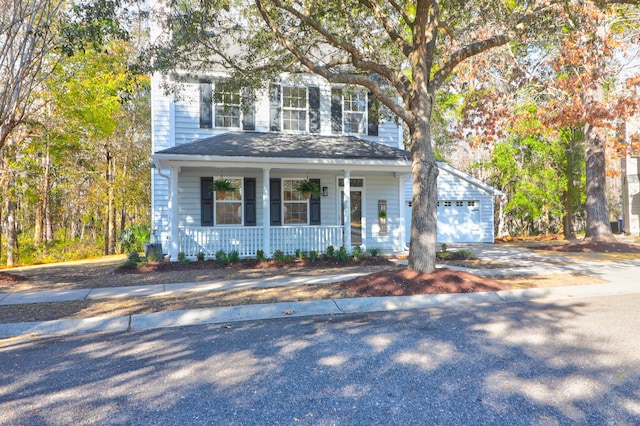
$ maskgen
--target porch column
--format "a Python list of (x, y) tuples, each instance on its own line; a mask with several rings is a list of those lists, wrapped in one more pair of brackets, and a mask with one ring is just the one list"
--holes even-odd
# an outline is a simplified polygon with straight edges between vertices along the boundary
[(263, 189), (262, 193), (263, 209), (263, 246), (262, 248), (266, 257), (271, 258), (270, 232), (270, 168), (263, 168)]
[(350, 171), (345, 169), (344, 174), (344, 184), (343, 188), (344, 196), (344, 210), (343, 214), (344, 218), (344, 245), (348, 251), (351, 251), (351, 219), (350, 196)]
[(169, 251), (170, 257), (170, 261), (174, 262), (178, 261), (179, 245), (179, 221), (178, 198), (178, 175), (180, 171), (180, 167), (171, 167), (170, 170), (169, 193), (170, 226), (170, 247)]

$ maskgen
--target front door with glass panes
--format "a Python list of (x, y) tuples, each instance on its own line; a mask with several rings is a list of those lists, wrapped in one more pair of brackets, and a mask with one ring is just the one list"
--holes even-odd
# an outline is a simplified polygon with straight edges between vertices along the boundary
[[(350, 203), (351, 225), (351, 242), (353, 246), (362, 245), (362, 199), (363, 179), (350, 179)], [(341, 197), (341, 222), (344, 226), (344, 190), (342, 189), (344, 186), (344, 178), (339, 178), (338, 182), (339, 186), (342, 190), (340, 191)]]

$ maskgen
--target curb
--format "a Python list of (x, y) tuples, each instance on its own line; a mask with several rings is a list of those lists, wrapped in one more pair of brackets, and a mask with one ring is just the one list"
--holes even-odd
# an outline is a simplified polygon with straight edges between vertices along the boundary
[(155, 313), (113, 317), (103, 317), (6, 324), (0, 324), (0, 338), (7, 338), (32, 335), (45, 336), (65, 335), (98, 332), (119, 332), (147, 330), (195, 325), (201, 325), (323, 315), (339, 315), (435, 308), (458, 307), (486, 304), (502, 304), (531, 301), (548, 302), (565, 299), (640, 293), (640, 286), (628, 284), (597, 284), (595, 285), (544, 288), (517, 290), (505, 290), (496, 292), (443, 294), (385, 297), (355, 298), (301, 302), (285, 302), (270, 304), (241, 305), (237, 306), (160, 312)]

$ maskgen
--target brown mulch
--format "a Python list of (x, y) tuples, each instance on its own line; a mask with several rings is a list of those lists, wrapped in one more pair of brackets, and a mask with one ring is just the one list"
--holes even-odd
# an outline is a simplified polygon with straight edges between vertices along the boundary
[(571, 242), (563, 244), (537, 245), (528, 247), (532, 249), (560, 252), (583, 253), (640, 253), (640, 245), (617, 242), (584, 241), (583, 241), (578, 242)]
[(440, 268), (431, 273), (427, 274), (405, 269), (390, 271), (380, 271), (336, 284), (337, 288), (348, 289), (360, 296), (368, 297), (387, 296), (402, 296), (441, 293), (462, 293), (495, 291), (508, 289), (509, 286), (489, 278), (477, 276), (466, 272), (445, 268)]

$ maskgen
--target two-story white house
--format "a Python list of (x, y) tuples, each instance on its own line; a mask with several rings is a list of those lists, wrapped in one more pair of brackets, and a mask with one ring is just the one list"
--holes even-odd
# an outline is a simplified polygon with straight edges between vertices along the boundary
[[(411, 162), (409, 153), (402, 149), (402, 128), (395, 120), (381, 120), (376, 100), (364, 90), (331, 85), (319, 76), (311, 75), (281, 78), (253, 94), (250, 107), (243, 100), (244, 92), (230, 89), (225, 83), (225, 75), (218, 73), (181, 82), (179, 96), (165, 93), (159, 76), (152, 77), (152, 160), (152, 224), (165, 252), (175, 261), (180, 251), (190, 258), (201, 252), (210, 258), (219, 250), (238, 251), (241, 256), (252, 257), (261, 249), (269, 257), (276, 249), (291, 254), (298, 250), (323, 252), (329, 245), (351, 247), (378, 248), (386, 252), (403, 252), (407, 246), (411, 214)], [(438, 241), (493, 241), (493, 189), (441, 162), (439, 179)], [(315, 181), (321, 193), (307, 199), (295, 189), (301, 180)], [(230, 180), (237, 191), (222, 194), (210, 189), (215, 180)]]

